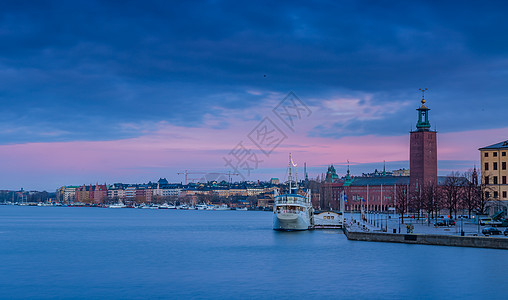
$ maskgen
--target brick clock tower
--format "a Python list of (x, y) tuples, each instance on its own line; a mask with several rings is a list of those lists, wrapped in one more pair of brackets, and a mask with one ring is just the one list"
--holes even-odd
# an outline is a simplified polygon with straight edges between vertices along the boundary
[(437, 132), (429, 129), (431, 127), (428, 114), (430, 109), (425, 106), (425, 100), (423, 95), (421, 102), (422, 105), (417, 109), (418, 113), (418, 120), (415, 131), (410, 131), (410, 182), (411, 190), (414, 190), (422, 185), (437, 184)]

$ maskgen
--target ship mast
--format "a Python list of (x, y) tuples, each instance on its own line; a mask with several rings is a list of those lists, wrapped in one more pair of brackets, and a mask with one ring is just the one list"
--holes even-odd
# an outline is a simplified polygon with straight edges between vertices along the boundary
[(290, 152), (289, 157), (289, 163), (288, 167), (289, 173), (288, 179), (289, 185), (289, 193), (291, 194), (293, 193), (292, 182), (292, 168), (294, 167), (296, 168), (295, 173), (295, 194), (297, 193), (298, 189), (298, 185), (297, 168), (297, 164), (295, 164), (292, 160), (292, 156)]
[(294, 164), (293, 162), (293, 167), (295, 167), (295, 194), (299, 193), (298, 192), (298, 173), (297, 164)]
[(291, 174), (291, 164), (292, 160), (291, 157), (291, 153), (289, 153), (289, 157), (288, 170), (289, 174), (288, 175), (289, 191), (289, 193), (290, 195), (292, 191), (291, 184), (292, 179)]

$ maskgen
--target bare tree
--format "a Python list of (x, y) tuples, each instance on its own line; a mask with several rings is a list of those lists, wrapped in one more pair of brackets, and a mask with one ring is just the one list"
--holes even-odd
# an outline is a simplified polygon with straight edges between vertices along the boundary
[(451, 219), (454, 212), (456, 218), (457, 206), (459, 201), (460, 195), (460, 188), (462, 181), (459, 172), (452, 172), (446, 179), (444, 184), (442, 187), (444, 199), (446, 207), (449, 211)]
[(481, 185), (476, 187), (474, 191), (475, 203), (475, 208), (478, 214), (482, 215), (487, 214), (487, 210), (490, 205), (490, 203), (492, 200), (492, 194), (493, 194), (490, 187), (486, 186), (485, 184), (481, 184)]
[(407, 212), (409, 195), (409, 187), (406, 185), (397, 185), (396, 188), (396, 195), (397, 199), (396, 202), (396, 206), (397, 212), (401, 215), (402, 223), (403, 225), (404, 223), (404, 214)]
[(420, 215), (420, 213), (423, 208), (424, 196), (424, 185), (419, 185), (414, 189), (416, 190), (412, 191), (411, 196), (408, 200), (408, 202), (409, 210), (414, 213), (415, 212), (417, 213), (417, 217), (419, 221)]
[(462, 187), (462, 193), (460, 194), (461, 198), (460, 205), (465, 208), (468, 212), (468, 217), (471, 218), (471, 215), (477, 205), (476, 200), (477, 200), (476, 191), (478, 187), (473, 177), (474, 175), (473, 170), (465, 171), (463, 175), (467, 180)]
[(433, 214), (435, 214), (435, 218), (437, 218), (437, 212), (439, 208), (438, 201), (437, 202), (438, 196), (437, 186), (433, 183), (435, 182), (429, 182), (428, 184), (421, 187), (422, 191), (422, 205), (423, 209), (425, 209), (429, 217), (428, 218), (428, 224), (430, 225), (431, 220), (433, 216)]

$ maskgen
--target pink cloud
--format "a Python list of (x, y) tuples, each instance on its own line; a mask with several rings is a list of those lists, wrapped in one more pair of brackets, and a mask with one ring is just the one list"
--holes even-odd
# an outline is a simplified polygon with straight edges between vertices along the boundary
[[(0, 161), (3, 170), (2, 175), (3, 188), (17, 188), (22, 181), (27, 188), (55, 188), (60, 185), (102, 182), (144, 182), (166, 176), (173, 181), (184, 180), (175, 173), (182, 170), (211, 171), (227, 171), (223, 159), (238, 142), (243, 141), (246, 147), (256, 151), (255, 145), (247, 138), (247, 133), (259, 122), (254, 120), (238, 122), (233, 119), (234, 125), (230, 129), (178, 127), (164, 123), (159, 125), (156, 131), (137, 138), (111, 141), (39, 143), (34, 143), (0, 146)], [(301, 167), (305, 161), (309, 167), (323, 166), (333, 163), (345, 163), (347, 159), (354, 163), (372, 163), (386, 161), (406, 161), (409, 157), (409, 134), (387, 137), (375, 136), (344, 137), (339, 139), (305, 136), (303, 127), (297, 130), (269, 156), (259, 153), (260, 162), (258, 173), (254, 172), (250, 179), (257, 179), (256, 174), (262, 174), (264, 169), (277, 169), (273, 176), (283, 177), (289, 152), (293, 153), (295, 159)], [(480, 130), (438, 134), (438, 159), (443, 160), (479, 160), (478, 148), (498, 142), (506, 138), (507, 128)]]

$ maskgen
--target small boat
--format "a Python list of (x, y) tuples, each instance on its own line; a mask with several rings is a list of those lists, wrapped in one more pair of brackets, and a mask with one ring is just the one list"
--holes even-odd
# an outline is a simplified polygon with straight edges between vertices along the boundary
[(109, 208), (126, 208), (127, 206), (121, 201), (117, 202), (119, 203), (112, 204), (107, 207)]
[(161, 205), (160, 204), (159, 209), (169, 209), (170, 207), (171, 206), (167, 203), (165, 203)]
[(231, 210), (231, 208), (226, 204), (222, 204), (218, 206), (216, 206), (215, 205), (214, 210)]
[(189, 208), (189, 206), (185, 204), (181, 205), (180, 205), (175, 208), (183, 210), (188, 210)]
[(236, 208), (236, 210), (241, 211), (246, 211), (249, 209), (247, 207), (243, 207), (241, 208)]
[(338, 228), (342, 228), (344, 222), (343, 217), (343, 213), (341, 212), (325, 211), (317, 213), (314, 214), (314, 228), (333, 229)]
[(207, 210), (208, 208), (209, 207), (205, 204), (199, 204), (195, 206), (195, 209), (198, 210)]

